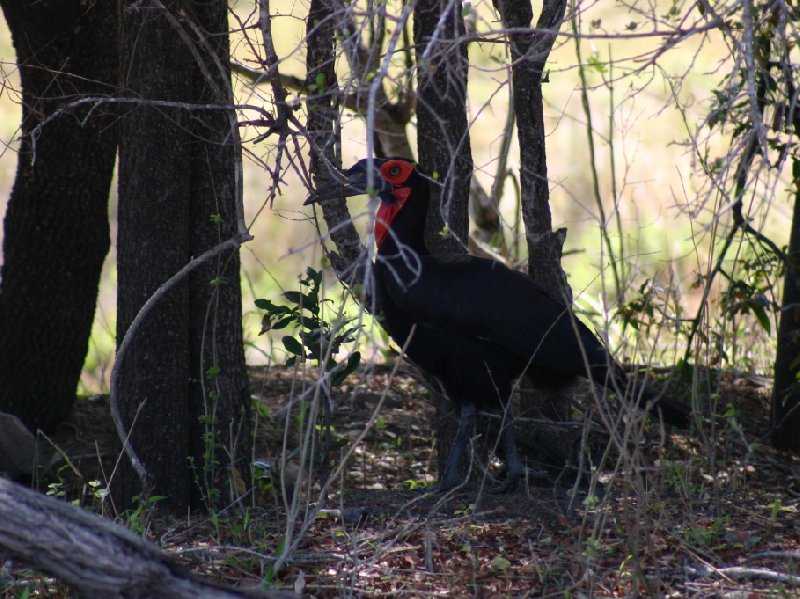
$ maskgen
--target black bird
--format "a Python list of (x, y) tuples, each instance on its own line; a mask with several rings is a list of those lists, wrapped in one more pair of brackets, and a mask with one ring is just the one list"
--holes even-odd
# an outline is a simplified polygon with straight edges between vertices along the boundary
[[(494, 410), (506, 407), (515, 381), (523, 375), (539, 386), (557, 387), (566, 385), (578, 376), (587, 378), (602, 387), (625, 392), (627, 376), (598, 339), (565, 305), (555, 301), (523, 274), (494, 261), (469, 255), (433, 255), (424, 244), (424, 232), (430, 192), (429, 181), (406, 159), (361, 160), (343, 174), (345, 179), (320, 186), (305, 204), (335, 197), (366, 194), (369, 185), (380, 200), (374, 227), (377, 255), (373, 269), (375, 301), (382, 325), (416, 365), (439, 382), (460, 413), (460, 423), (439, 487), (443, 491), (460, 484), (459, 473), (479, 408)], [(501, 432), (508, 473), (504, 483), (490, 490), (497, 493), (513, 491), (524, 469), (515, 444), (510, 413)], [(655, 404), (666, 422), (686, 427), (690, 410), (682, 404), (662, 399)]]

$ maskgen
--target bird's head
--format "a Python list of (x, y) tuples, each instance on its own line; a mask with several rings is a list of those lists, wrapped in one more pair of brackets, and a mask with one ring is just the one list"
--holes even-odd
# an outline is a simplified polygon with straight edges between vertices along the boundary
[[(394, 220), (403, 209), (414, 191), (418, 192), (420, 201), (427, 201), (428, 181), (419, 174), (410, 160), (399, 158), (380, 159), (375, 157), (372, 161), (365, 159), (360, 160), (342, 174), (342, 178), (328, 182), (318, 187), (313, 195), (306, 200), (305, 204), (311, 204), (342, 196), (349, 197), (371, 193), (379, 198), (381, 202), (376, 215), (374, 237), (379, 248), (388, 234)], [(372, 168), (372, 190), (368, 188), (369, 168)]]

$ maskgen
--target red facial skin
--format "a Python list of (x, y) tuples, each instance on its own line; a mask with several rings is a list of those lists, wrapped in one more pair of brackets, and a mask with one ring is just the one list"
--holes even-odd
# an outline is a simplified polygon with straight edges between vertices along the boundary
[(374, 231), (377, 246), (381, 247), (391, 227), (392, 222), (401, 210), (411, 194), (411, 187), (403, 187), (413, 171), (413, 166), (407, 162), (400, 160), (389, 160), (380, 166), (380, 172), (383, 179), (392, 185), (392, 195), (396, 201), (392, 203), (382, 201), (377, 213)]

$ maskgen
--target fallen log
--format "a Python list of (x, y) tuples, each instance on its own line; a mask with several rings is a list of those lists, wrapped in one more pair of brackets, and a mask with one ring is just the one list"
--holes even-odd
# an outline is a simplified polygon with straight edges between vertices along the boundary
[(116, 523), (72, 505), (0, 478), (0, 554), (3, 559), (13, 558), (50, 575), (88, 597), (131, 598), (152, 597), (226, 599), (249, 597), (261, 597), (269, 599), (284, 599), (296, 597), (293, 593), (255, 589), (239, 589), (210, 582), (183, 569), (171, 555)]

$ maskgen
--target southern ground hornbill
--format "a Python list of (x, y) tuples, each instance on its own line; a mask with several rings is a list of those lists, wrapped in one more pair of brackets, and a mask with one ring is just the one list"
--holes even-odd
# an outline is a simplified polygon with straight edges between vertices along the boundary
[[(377, 251), (373, 274), (376, 311), (388, 333), (418, 367), (437, 380), (460, 413), (460, 423), (438, 488), (445, 491), (459, 484), (461, 462), (466, 456), (478, 409), (495, 410), (506, 407), (516, 380), (524, 374), (535, 386), (562, 387), (578, 376), (585, 377), (603, 387), (624, 393), (628, 378), (593, 333), (566, 306), (552, 299), (526, 276), (495, 261), (468, 255), (432, 255), (423, 240), (429, 200), (429, 181), (406, 159), (361, 160), (344, 173), (344, 180), (320, 186), (306, 204), (334, 197), (367, 194), (368, 184), (380, 200), (374, 228)], [(508, 413), (501, 434), (507, 467), (506, 480), (491, 491), (512, 492), (525, 469), (516, 449), (511, 419)], [(686, 427), (690, 410), (682, 404), (662, 399), (655, 404), (665, 421)]]

